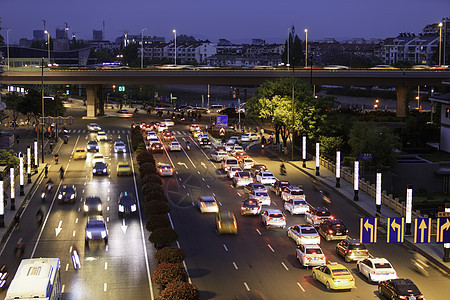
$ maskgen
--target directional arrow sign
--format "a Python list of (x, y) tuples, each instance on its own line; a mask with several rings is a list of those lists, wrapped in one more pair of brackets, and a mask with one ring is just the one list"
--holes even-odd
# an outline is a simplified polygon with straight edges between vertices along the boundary
[(400, 243), (404, 241), (404, 218), (400, 217), (395, 217), (397, 218), (388, 218), (387, 239), (387, 243)]
[(125, 225), (125, 218), (123, 218), (122, 221), (123, 221), (121, 227), (122, 230), (124, 234), (126, 233), (127, 229), (127, 227), (129, 226)]
[(417, 218), (415, 221), (414, 239), (414, 243), (429, 243), (431, 240), (431, 218)]
[(207, 168), (207, 167), (205, 163), (203, 162), (201, 162), (201, 164), (206, 170)]
[(187, 166), (186, 163), (179, 162), (176, 164), (181, 165), (182, 165), (186, 167), (187, 170), (188, 168)]
[(58, 236), (62, 229), (61, 224), (62, 226), (62, 221), (63, 220), (59, 221), (59, 224), (57, 228), (55, 228), (56, 234), (56, 236)]
[(360, 241), (363, 243), (376, 243), (377, 235), (377, 219), (375, 218), (361, 218), (360, 221)]
[(437, 243), (450, 243), (450, 217), (441, 217), (437, 219)]

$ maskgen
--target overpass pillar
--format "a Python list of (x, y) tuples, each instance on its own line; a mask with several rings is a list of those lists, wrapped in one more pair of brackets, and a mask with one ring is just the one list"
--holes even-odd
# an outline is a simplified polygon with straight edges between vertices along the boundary
[(101, 100), (101, 85), (86, 85), (86, 93), (87, 99), (86, 103), (87, 107), (87, 116), (88, 118), (92, 118), (97, 116), (99, 111), (99, 105), (102, 101)]
[(407, 97), (408, 87), (406, 86), (397, 86), (396, 89), (397, 102), (396, 115), (398, 117), (406, 117), (406, 109)]

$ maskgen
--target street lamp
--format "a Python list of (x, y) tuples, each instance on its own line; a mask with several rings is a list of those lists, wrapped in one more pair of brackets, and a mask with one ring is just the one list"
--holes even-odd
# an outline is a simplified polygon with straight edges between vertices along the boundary
[(45, 29), (44, 33), (47, 34), (48, 38), (47, 40), (48, 48), (48, 64), (50, 64), (50, 36), (48, 31), (46, 30)]
[(289, 51), (290, 45), (289, 47), (290, 43), (290, 27), (288, 27), (288, 33), (287, 48), (287, 63), (286, 61), (287, 70), (289, 70), (290, 63), (288, 62), (290, 62)]
[(175, 65), (177, 65), (177, 45), (176, 41), (177, 35), (176, 36), (176, 31), (175, 29), (173, 30), (174, 36), (174, 55)]
[(143, 43), (143, 34), (144, 30), (147, 30), (147, 28), (143, 28), (141, 31), (141, 69), (143, 69), (143, 60), (144, 56)]
[(438, 24), (439, 28), (439, 33), (440, 31), (439, 38), (439, 66), (442, 66), (441, 61), (442, 45), (442, 29), (443, 23), (441, 22)]
[(10, 57), (9, 42), (9, 31), (12, 29), (7, 29), (7, 56), (8, 68), (8, 72), (10, 69)]
[(305, 33), (305, 37), (306, 35), (305, 40), (305, 69), (307, 66), (308, 50), (308, 29), (305, 29), (304, 31)]
[[(41, 95), (42, 115), (42, 133), (41, 131), (42, 139), (41, 149), (42, 159), (42, 163), (44, 163), (44, 131), (45, 121), (44, 98), (44, 58), (42, 58), (41, 78)], [(39, 128), (37, 128), (38, 133), (39, 132)]]

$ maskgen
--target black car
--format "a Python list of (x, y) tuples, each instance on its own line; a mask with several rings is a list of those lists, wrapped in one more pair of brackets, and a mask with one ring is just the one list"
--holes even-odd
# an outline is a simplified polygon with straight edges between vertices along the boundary
[(100, 198), (100, 197), (93, 196), (91, 197), (87, 197), (84, 202), (84, 210), (85, 214), (102, 214), (102, 202)]
[(361, 243), (357, 240), (347, 239), (349, 240), (344, 240), (340, 242), (336, 245), (336, 253), (344, 258), (347, 263), (354, 261), (361, 260), (369, 257), (369, 251), (365, 246), (365, 245)]
[(263, 184), (259, 183), (250, 183), (244, 187), (244, 192), (248, 194), (252, 192), (254, 190), (268, 191), (266, 187)]
[(242, 202), (241, 209), (241, 215), (257, 215), (261, 213), (261, 206), (258, 200), (251, 199), (247, 199)]
[(380, 281), (378, 284), (378, 289), (380, 296), (383, 296), (389, 299), (423, 299), (424, 297), (416, 285), (409, 279), (399, 278), (385, 281)]
[(238, 113), (236, 108), (234, 107), (228, 107), (226, 108), (225, 108), (219, 111), (219, 114), (222, 115), (226, 115), (230, 116), (231, 115), (233, 116), (237, 114)]
[(119, 197), (118, 204), (118, 211), (119, 217), (123, 217), (125, 215), (130, 215), (136, 213), (137, 209), (137, 204), (136, 200), (132, 194), (128, 192), (122, 192)]
[(71, 203), (75, 203), (77, 195), (76, 187), (73, 185), (63, 185), (60, 190), (59, 194), (58, 195), (58, 199), (59, 203), (65, 203), (69, 202)]
[(107, 175), (107, 164), (103, 162), (96, 162), (93, 168), (93, 175)]
[(289, 182), (287, 181), (281, 181), (277, 180), (272, 186), (271, 190), (277, 195), (281, 195), (282, 192), (285, 188), (290, 186)]
[(250, 171), (252, 175), (252, 177), (256, 178), (256, 175), (260, 173), (262, 171), (266, 171), (268, 170), (266, 166), (262, 164), (255, 164), (250, 170)]
[(325, 220), (319, 224), (319, 231), (318, 229), (319, 234), (323, 236), (326, 240), (326, 241), (337, 240), (344, 240), (348, 238), (348, 231), (342, 220), (338, 219), (334, 219), (336, 220)]
[(203, 148), (211, 148), (211, 140), (210, 142), (209, 138), (202, 138), (199, 142), (200, 147)]
[(163, 152), (163, 148), (164, 149), (162, 144), (158, 142), (155, 142), (157, 143), (153, 143), (151, 146), (151, 149), (153, 153), (159, 152)]

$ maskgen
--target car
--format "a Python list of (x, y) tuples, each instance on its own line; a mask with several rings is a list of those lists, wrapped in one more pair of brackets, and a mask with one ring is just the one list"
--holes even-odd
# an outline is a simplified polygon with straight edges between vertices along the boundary
[(249, 184), (244, 187), (244, 191), (247, 195), (248, 194), (254, 190), (258, 190), (265, 191), (267, 192), (268, 190), (263, 184), (259, 183), (256, 183), (254, 182)]
[(192, 132), (199, 130), (200, 130), (200, 126), (197, 124), (191, 124), (189, 127), (189, 131)]
[(424, 296), (420, 291), (418, 287), (410, 279), (400, 278), (390, 280), (382, 281), (378, 282), (378, 291), (380, 296), (391, 299), (425, 299)]
[(119, 153), (120, 152), (125, 153), (127, 152), (125, 143), (121, 141), (116, 141), (114, 144), (114, 151), (115, 153)]
[(164, 148), (162, 144), (158, 142), (154, 142), (156, 143), (151, 144), (151, 150), (153, 153), (160, 152), (162, 153), (164, 150)]
[(171, 119), (165, 119), (160, 123), (163, 124), (169, 127), (174, 126), (174, 121)]
[(342, 220), (338, 219), (333, 219), (335, 220), (327, 220), (323, 221), (319, 224), (319, 228), (318, 231), (320, 235), (326, 239), (326, 241), (337, 240), (344, 240), (348, 238), (348, 231)]
[(98, 141), (88, 141), (87, 145), (86, 147), (87, 151), (91, 151), (98, 152), (99, 150), (99, 146), (97, 142)]
[(199, 142), (200, 147), (203, 148), (211, 148), (211, 142), (209, 138), (202, 138)]
[(194, 138), (198, 138), (199, 134), (200, 135), (204, 133), (200, 130), (196, 130), (192, 132), (192, 134)]
[(361, 243), (357, 240), (351, 239), (347, 239), (340, 242), (336, 245), (336, 253), (344, 258), (347, 263), (354, 261), (357, 261), (369, 257), (369, 251), (364, 244)]
[(141, 122), (139, 123), (139, 127), (142, 131), (143, 130), (145, 129), (147, 124), (145, 123), (147, 122)]
[(169, 145), (169, 151), (180, 151), (182, 150), (181, 146), (179, 142), (173, 141), (175, 142), (171, 142)]
[(235, 153), (241, 152), (245, 152), (243, 147), (239, 145), (235, 145), (231, 150), (230, 152), (229, 150), (230, 155), (234, 156), (235, 155), (237, 154)]
[(229, 179), (233, 179), (233, 178), (237, 172), (242, 172), (243, 170), (238, 166), (232, 166), (230, 167), (229, 167), (227, 172), (227, 176)]
[(118, 213), (119, 217), (122, 217), (126, 215), (131, 215), (136, 213), (137, 211), (137, 202), (134, 196), (130, 193), (126, 191), (120, 193), (118, 201)]
[(88, 131), (97, 132), (97, 131), (101, 131), (101, 127), (97, 124), (95, 123), (89, 123), (87, 126)]
[(101, 197), (94, 196), (90, 196), (86, 198), (85, 198), (83, 207), (84, 209), (84, 213), (87, 214), (102, 214), (102, 202), (100, 198)]
[(259, 190), (254, 190), (249, 193), (249, 199), (256, 200), (258, 200), (260, 204), (266, 206), (270, 206), (271, 204), (271, 200), (269, 195), (267, 191)]
[(338, 290), (343, 289), (347, 290), (355, 287), (355, 280), (348, 269), (344, 266), (340, 264), (334, 263), (329, 263), (323, 266), (314, 267), (312, 271), (312, 278), (322, 283), (326, 286), (327, 290)]
[(155, 143), (160, 143), (160, 142), (159, 138), (155, 136), (151, 136), (148, 140), (150, 146), (151, 146)]
[(60, 190), (58, 196), (58, 202), (61, 203), (65, 203), (69, 202), (71, 203), (75, 203), (77, 195), (76, 187), (73, 185), (63, 185)]
[(281, 194), (281, 198), (283, 201), (287, 201), (290, 199), (299, 199), (306, 200), (306, 197), (303, 191), (303, 189), (301, 189), (298, 187), (293, 186), (289, 186), (284, 189)]
[(271, 186), (271, 190), (277, 195), (281, 195), (282, 191), (287, 187), (290, 187), (290, 185), (288, 181), (282, 181), (278, 180)]
[(272, 173), (270, 172), (263, 171), (256, 175), (256, 181), (265, 185), (272, 185), (276, 180), (276, 179)]
[(239, 141), (239, 137), (237, 136), (231, 136), (228, 141), (229, 142), (234, 144), (237, 145)]
[(102, 216), (89, 216), (85, 227), (85, 242), (88, 246), (90, 241), (95, 240), (103, 240), (107, 245), (108, 243), (108, 233), (107, 229), (106, 224)]
[(202, 214), (203, 213), (218, 213), (219, 211), (219, 207), (218, 207), (216, 199), (215, 200), (214, 196), (201, 196), (198, 200), (197, 204)]
[(233, 157), (234, 156), (240, 163), (240, 161), (249, 157), (247, 153), (243, 151), (241, 151), (234, 153)]
[(225, 151), (229, 152), (232, 151), (233, 147), (234, 147), (234, 143), (230, 142), (226, 142), (224, 145)]
[(362, 259), (357, 261), (356, 266), (357, 271), (364, 276), (365, 276), (370, 283), (384, 281), (388, 280), (397, 279), (397, 273), (391, 264), (387, 259), (383, 258), (372, 258), (366, 257), (368, 258)]
[(238, 162), (243, 170), (250, 170), (253, 166), (255, 163), (256, 162), (252, 159), (248, 157), (246, 158), (244, 158)]
[(133, 113), (131, 111), (124, 109), (122, 109), (116, 112), (116, 113), (118, 117), (123, 118), (131, 118), (133, 117)]
[(199, 142), (204, 138), (208, 138), (209, 140), (209, 138), (208, 134), (204, 133), (202, 133), (197, 136), (197, 141)]
[(209, 107), (210, 111), (217, 112), (218, 112), (224, 108), (224, 106), (222, 105), (212, 105)]
[(73, 156), (74, 160), (82, 159), (86, 159), (87, 155), (86, 154), (86, 148), (80, 147), (79, 147), (75, 149)]
[(243, 201), (241, 205), (241, 215), (257, 215), (261, 213), (261, 205), (258, 200), (247, 199)]
[(211, 154), (211, 160), (215, 161), (216, 162), (221, 162), (224, 158), (228, 157), (228, 153), (225, 151), (218, 151), (216, 150), (215, 152)]
[(266, 166), (263, 164), (255, 164), (250, 170), (251, 173), (253, 177), (257, 177), (255, 176), (257, 175), (262, 171), (266, 171), (268, 170)]
[(95, 154), (92, 159), (92, 165), (95, 165), (95, 163), (100, 162), (106, 163), (104, 156), (100, 154)]
[(225, 172), (228, 172), (228, 169), (231, 167), (239, 167), (239, 165), (237, 159), (230, 157), (226, 157), (228, 158), (224, 158), (222, 162), (221, 167)]
[(244, 142), (248, 142), (257, 141), (259, 140), (259, 136), (255, 133), (246, 133), (241, 136), (241, 141)]
[(248, 185), (248, 184), (253, 182), (253, 180), (249, 172), (241, 171), (235, 174), (232, 179), (233, 183), (233, 186), (238, 187), (242, 187)]
[(117, 166), (117, 176), (131, 176), (132, 174), (132, 169), (129, 163), (125, 162), (119, 162)]
[(298, 214), (304, 214), (309, 211), (309, 205), (305, 200), (301, 199), (288, 199), (290, 200), (284, 202), (284, 209), (287, 211), (289, 211), (291, 215)]
[(320, 236), (314, 227), (310, 225), (293, 225), (295, 226), (290, 226), (287, 231), (287, 236), (291, 238), (295, 241), (297, 245), (306, 244), (320, 244)]
[(226, 108), (225, 108), (219, 111), (218, 114), (222, 115), (235, 116), (237, 113), (237, 109), (234, 107), (228, 107)]
[(261, 219), (263, 224), (266, 228), (276, 227), (285, 229), (286, 224), (286, 218), (282, 211), (277, 209), (267, 209), (269, 210), (265, 210), (261, 215)]
[(236, 219), (233, 213), (228, 211), (221, 211), (223, 212), (219, 212), (216, 216), (216, 229), (218, 234), (226, 234), (224, 233), (233, 234), (237, 234), (238, 232)]
[(163, 133), (162, 136), (163, 140), (167, 142), (171, 141), (175, 139), (175, 136), (171, 133), (173, 132), (167, 131)]
[(102, 131), (98, 131), (97, 134), (97, 141), (107, 141), (107, 136), (106, 132)]
[(96, 162), (93, 167), (93, 175), (107, 175), (107, 164), (103, 162)]
[(158, 173), (161, 177), (166, 176), (173, 176), (173, 169), (170, 164), (164, 163), (158, 163), (157, 170), (158, 168)]
[(309, 211), (305, 212), (305, 221), (315, 226), (318, 226), (322, 221), (327, 220), (333, 220), (334, 218), (328, 210), (327, 208), (323, 207), (319, 207), (315, 208), (310, 206)]
[(147, 133), (146, 131), (146, 138), (148, 141), (152, 139), (153, 138), (159, 139), (158, 138), (156, 132), (152, 131), (148, 131)]
[(329, 66), (324, 66), (323, 69), (326, 70), (348, 70), (349, 68), (349, 67), (341, 65), (327, 65)]
[(296, 250), (296, 257), (300, 263), (303, 267), (308, 267), (325, 266), (326, 264), (326, 258), (322, 250), (318, 244), (299, 244)]
[(389, 65), (376, 65), (376, 66), (369, 68), (372, 70), (395, 70), (398, 69)]

